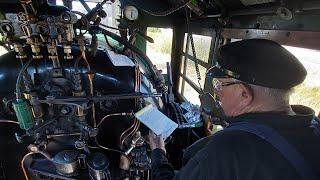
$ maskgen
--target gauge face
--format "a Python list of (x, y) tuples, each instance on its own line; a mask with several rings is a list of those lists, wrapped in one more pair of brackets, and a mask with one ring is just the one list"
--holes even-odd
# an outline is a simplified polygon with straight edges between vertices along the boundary
[(124, 10), (125, 17), (129, 20), (133, 21), (138, 19), (138, 9), (136, 7), (132, 6), (126, 6)]

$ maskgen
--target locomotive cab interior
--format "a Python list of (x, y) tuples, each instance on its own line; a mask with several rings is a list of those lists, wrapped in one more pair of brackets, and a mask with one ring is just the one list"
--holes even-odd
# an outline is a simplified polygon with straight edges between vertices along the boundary
[(151, 167), (150, 150), (147, 138), (149, 128), (138, 120), (135, 114), (150, 104), (177, 124), (177, 128), (166, 140), (167, 156), (176, 170), (182, 167), (183, 150), (201, 138), (213, 134), (225, 125), (221, 120), (213, 121), (208, 117), (220, 113), (211, 100), (212, 94), (210, 78), (206, 78), (206, 71), (217, 63), (215, 53), (221, 45), (244, 39), (269, 39), (277, 42), (296, 55), (309, 72), (306, 81), (294, 91), (292, 103), (310, 105), (320, 115), (320, 60), (320, 1), (312, 0), (132, 0), (0, 0), (0, 172), (0, 179), (100, 179), (151, 179), (150, 171)]

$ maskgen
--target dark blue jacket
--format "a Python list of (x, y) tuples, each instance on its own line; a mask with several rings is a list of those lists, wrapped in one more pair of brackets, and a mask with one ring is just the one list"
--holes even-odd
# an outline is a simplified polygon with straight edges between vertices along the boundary
[[(219, 133), (198, 141), (187, 149), (184, 155), (184, 159), (188, 162), (179, 172), (175, 174), (163, 151), (159, 149), (152, 151), (152, 175), (154, 180), (174, 179), (193, 180), (199, 179), (226, 180), (299, 180), (301, 179), (290, 163), (271, 145), (262, 139), (252, 134), (241, 131), (233, 131), (231, 132)], [(244, 122), (248, 122), (267, 125), (273, 128), (301, 153), (311, 168), (320, 179), (320, 139), (313, 131), (310, 127), (310, 123), (314, 116), (314, 112), (309, 108), (301, 106), (293, 106), (293, 110), (298, 115), (288, 115), (276, 113), (250, 113), (227, 119), (228, 123)]]

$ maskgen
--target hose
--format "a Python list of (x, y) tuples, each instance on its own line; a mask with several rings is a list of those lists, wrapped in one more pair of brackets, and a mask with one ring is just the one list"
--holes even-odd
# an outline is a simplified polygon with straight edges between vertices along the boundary
[(20, 99), (22, 96), (21, 90), (19, 86), (20, 86), (22, 78), (23, 73), (24, 73), (32, 61), (32, 58), (28, 60), (27, 63), (24, 64), (18, 75), (16, 83), (16, 95), (17, 99)]

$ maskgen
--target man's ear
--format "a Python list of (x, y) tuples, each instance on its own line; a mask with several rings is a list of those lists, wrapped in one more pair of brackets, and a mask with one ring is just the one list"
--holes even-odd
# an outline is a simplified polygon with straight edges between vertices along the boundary
[(241, 104), (242, 106), (246, 106), (250, 105), (253, 101), (254, 97), (253, 91), (250, 86), (249, 86), (245, 84), (240, 84), (241, 90)]

